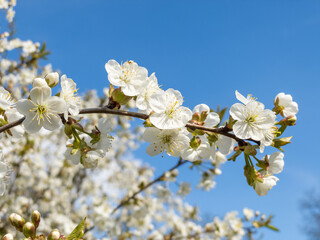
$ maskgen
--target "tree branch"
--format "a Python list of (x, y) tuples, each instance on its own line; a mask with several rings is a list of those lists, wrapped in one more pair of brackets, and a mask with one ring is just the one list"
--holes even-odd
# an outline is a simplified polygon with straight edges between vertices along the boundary
[(138, 191), (134, 193), (129, 197), (128, 198), (124, 198), (119, 205), (118, 204), (116, 208), (114, 208), (111, 214), (113, 214), (119, 209), (123, 206), (127, 204), (130, 200), (134, 199), (137, 195), (145, 190), (149, 187), (156, 183), (164, 180), (165, 175), (167, 172), (171, 172), (176, 169), (189, 161), (185, 160), (179, 159), (178, 163), (167, 171), (165, 172), (161, 175), (152, 181), (147, 184)]
[[(123, 110), (111, 109), (104, 107), (99, 107), (95, 108), (88, 108), (80, 110), (79, 114), (110, 114), (114, 115), (127, 116), (137, 118), (144, 120), (148, 119), (149, 115), (140, 113), (127, 111)], [(246, 145), (245, 140), (239, 138), (234, 135), (235, 134), (230, 133), (231, 130), (224, 127), (216, 128), (211, 128), (198, 125), (189, 123), (188, 124), (187, 122), (186, 127), (193, 129), (197, 129), (205, 131), (223, 135), (231, 138), (237, 141), (241, 146)], [(0, 128), (0, 133), (19, 125), (24, 121), (25, 117), (22, 118), (14, 122), (4, 125)], [(259, 146), (259, 141), (257, 141), (250, 139), (245, 139), (251, 141), (252, 141), (258, 144)]]

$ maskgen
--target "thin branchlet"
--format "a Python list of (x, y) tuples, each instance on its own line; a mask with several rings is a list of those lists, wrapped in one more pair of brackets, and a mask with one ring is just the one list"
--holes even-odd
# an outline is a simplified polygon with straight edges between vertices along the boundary
[[(95, 108), (86, 108), (79, 111), (79, 114), (107, 114), (123, 116), (127, 116), (137, 118), (144, 120), (148, 119), (150, 115), (140, 113), (127, 111), (123, 110), (112, 109), (104, 107), (99, 107)], [(237, 137), (234, 134), (230, 133), (231, 130), (224, 127), (214, 128), (204, 127), (204, 126), (188, 123), (185, 126), (193, 130), (197, 129), (226, 136), (231, 138), (237, 141), (240, 146), (246, 145), (244, 140)], [(18, 120), (0, 127), (0, 133), (10, 129), (21, 124), (24, 121), (25, 117), (22, 118)], [(247, 139), (247, 140), (252, 141), (258, 144), (259, 146), (259, 141), (256, 141), (251, 139)]]

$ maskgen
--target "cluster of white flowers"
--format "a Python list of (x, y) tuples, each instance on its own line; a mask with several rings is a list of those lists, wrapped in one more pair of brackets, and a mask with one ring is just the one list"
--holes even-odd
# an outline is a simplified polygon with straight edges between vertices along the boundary
[(15, 15), (15, 11), (13, 10), (14, 9), (12, 8), (16, 6), (16, 0), (0, 0), (0, 10), (5, 10), (7, 12), (6, 17), (9, 23), (13, 22), (13, 19)]
[[(298, 112), (298, 106), (296, 102), (293, 102), (291, 95), (280, 93), (275, 97), (273, 111), (265, 108), (263, 104), (257, 101), (250, 95), (246, 98), (238, 92), (236, 90), (236, 98), (243, 103), (235, 103), (230, 109), (230, 114), (235, 121), (233, 128), (234, 133), (238, 138), (245, 139), (251, 139), (259, 142), (261, 154), (266, 146), (272, 146), (276, 147), (274, 140), (282, 134), (281, 128), (285, 129), (287, 125), (294, 125), (296, 120), (296, 115)], [(264, 161), (258, 161), (257, 166), (261, 167), (258, 173), (251, 165), (247, 163), (246, 167), (248, 171), (247, 178), (249, 183), (253, 180), (252, 184), (257, 194), (263, 197), (274, 186), (279, 179), (272, 175), (282, 172), (284, 164), (283, 157), (284, 157), (283, 153), (276, 152), (271, 155), (272, 156), (266, 155)], [(275, 120), (278, 114), (285, 118), (280, 121)], [(288, 143), (284, 141), (279, 147)], [(277, 125), (282, 125), (280, 129), (278, 129)], [(248, 155), (248, 161), (252, 161)]]
[[(265, 195), (275, 185), (278, 178), (272, 175), (282, 172), (284, 164), (284, 153), (278, 152), (264, 156), (260, 161), (256, 156), (258, 147), (263, 153), (265, 146), (272, 146), (282, 151), (281, 147), (289, 143), (291, 138), (279, 138), (287, 127), (295, 124), (298, 107), (290, 95), (281, 93), (276, 96), (273, 110), (265, 109), (264, 105), (250, 97), (246, 98), (236, 91), (236, 96), (242, 103), (236, 103), (231, 107), (229, 121), (222, 120), (226, 109), (214, 111), (205, 104), (196, 105), (193, 110), (183, 106), (183, 97), (179, 91), (173, 89), (161, 90), (154, 72), (149, 76), (147, 69), (130, 60), (121, 64), (113, 60), (108, 61), (105, 66), (111, 86), (103, 90), (105, 96), (99, 97), (94, 89), (82, 97), (78, 97), (76, 83), (65, 75), (53, 71), (50, 64), (40, 68), (39, 61), (48, 54), (44, 45), (30, 40), (24, 41), (13, 37), (13, 32), (5, 32), (0, 35), (0, 128), (5, 130), (0, 133), (0, 149), (4, 155), (0, 159), (0, 196), (4, 195), (0, 200), (0, 219), (8, 219), (10, 211), (29, 216), (37, 208), (45, 217), (38, 229), (46, 234), (56, 228), (69, 234), (79, 221), (87, 216), (86, 227), (92, 230), (85, 234), (85, 239), (115, 239), (147, 239), (151, 240), (166, 239), (240, 239), (246, 234), (258, 228), (270, 226), (270, 217), (266, 222), (263, 217), (249, 209), (244, 210), (244, 218), (239, 218), (236, 212), (229, 213), (222, 219), (216, 217), (204, 226), (200, 222), (198, 208), (183, 201), (183, 197), (191, 192), (191, 184), (178, 181), (178, 167), (185, 163), (202, 173), (197, 188), (208, 190), (215, 186), (214, 177), (221, 174), (220, 166), (228, 160), (235, 160), (243, 153), (245, 160), (245, 175), (250, 186), (253, 186), (258, 195)], [(176, 166), (156, 179), (154, 175), (154, 170), (134, 157), (131, 151), (140, 146), (142, 139), (150, 144), (145, 151), (152, 157), (161, 154), (179, 158)], [(11, 22), (14, 15), (15, 0), (0, 0), (0, 9), (7, 11), (7, 20)], [(131, 123), (133, 115), (146, 120), (143, 127)], [(8, 221), (0, 221), (0, 236), (8, 232)], [(174, 191), (170, 183), (178, 184), (178, 191)], [(258, 172), (253, 165), (252, 158), (257, 160)], [(125, 116), (105, 116), (109, 112)], [(12, 234), (3, 239), (12, 239), (19, 234)], [(61, 91), (52, 90), (60, 83)], [(18, 61), (7, 57), (19, 55)], [(7, 128), (6, 124), (23, 123)], [(32, 228), (34, 223), (27, 222), (25, 226)], [(19, 54), (6, 54), (15, 49)], [(276, 116), (281, 115), (284, 119), (277, 121)], [(59, 231), (55, 230), (54, 234), (59, 236)]]
[[(229, 111), (233, 121), (226, 123), (229, 129), (225, 130), (234, 134), (236, 138), (185, 127), (187, 123), (212, 128), (219, 126), (221, 120), (218, 114), (214, 112), (205, 104), (199, 104), (192, 110), (182, 106), (183, 98), (180, 92), (174, 89), (162, 90), (159, 86), (154, 73), (148, 78), (148, 71), (133, 61), (128, 61), (121, 65), (114, 60), (110, 60), (105, 65), (109, 81), (127, 96), (136, 100), (136, 107), (142, 112), (149, 114), (149, 124), (143, 135), (143, 139), (150, 144), (146, 151), (151, 157), (166, 152), (169, 156), (178, 157), (193, 162), (209, 160), (215, 168), (203, 173), (199, 187), (206, 189), (214, 188), (213, 176), (222, 172), (217, 167), (227, 159), (227, 155), (232, 152), (237, 138), (243, 140), (242, 144), (249, 140), (257, 143), (262, 154), (266, 146), (281, 147), (274, 144), (274, 140), (282, 134), (277, 126), (295, 125), (295, 114), (299, 111), (296, 103), (292, 101), (292, 97), (283, 93), (278, 94), (274, 102), (275, 108), (271, 110), (265, 108), (264, 104), (257, 101), (250, 95), (246, 98), (236, 91), (236, 97), (241, 103), (234, 104)], [(275, 172), (265, 171), (266, 165), (257, 173), (251, 163), (251, 171), (247, 175), (248, 181), (256, 190), (259, 195), (264, 195), (275, 185), (278, 178), (272, 175)], [(248, 158), (247, 167), (249, 167), (250, 156), (256, 156), (255, 146), (241, 149)], [(285, 118), (281, 122), (277, 122), (276, 118), (279, 113)]]

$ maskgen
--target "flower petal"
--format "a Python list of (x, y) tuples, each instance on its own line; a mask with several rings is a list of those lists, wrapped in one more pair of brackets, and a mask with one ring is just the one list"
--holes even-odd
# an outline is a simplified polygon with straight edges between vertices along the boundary
[(50, 115), (45, 117), (45, 118), (42, 122), (44, 128), (50, 131), (52, 131), (60, 127), (61, 123), (61, 119), (59, 115), (57, 114), (50, 114)]
[(52, 112), (63, 113), (66, 109), (66, 104), (64, 100), (56, 96), (54, 96), (50, 98), (47, 102), (48, 111)]
[(40, 104), (44, 102), (49, 98), (50, 98), (51, 94), (51, 88), (49, 87), (34, 87), (30, 92), (30, 97), (33, 102)]

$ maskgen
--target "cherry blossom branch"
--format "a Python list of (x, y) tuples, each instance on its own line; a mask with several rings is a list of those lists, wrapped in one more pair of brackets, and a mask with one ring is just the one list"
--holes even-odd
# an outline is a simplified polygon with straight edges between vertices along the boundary
[(21, 124), (22, 124), (22, 123), (25, 119), (25, 117), (22, 117), (22, 118), (13, 122), (7, 124), (0, 127), (0, 133), (10, 129), (11, 128), (12, 128)]
[[(99, 107), (95, 108), (87, 108), (80, 110), (79, 114), (110, 114), (114, 115), (127, 116), (137, 118), (144, 120), (148, 119), (149, 115), (141, 113), (127, 111), (123, 110), (111, 109), (104, 107)], [(242, 146), (246, 145), (245, 140), (238, 138), (233, 134), (229, 132), (232, 130), (227, 127), (213, 128), (211, 128), (199, 125), (188, 123), (187, 122), (186, 127), (187, 127), (194, 130), (197, 129), (202, 130), (208, 132), (219, 134), (229, 137), (237, 141), (240, 146)], [(0, 133), (19, 125), (24, 121), (25, 117), (22, 118), (16, 121), (5, 125), (1, 127), (0, 128)], [(258, 144), (259, 146), (259, 141), (251, 140), (253, 139), (245, 139), (251, 141), (252, 141)]]
[(134, 193), (129, 197), (124, 200), (121, 201), (119, 205), (118, 204), (116, 208), (114, 208), (111, 214), (113, 214), (119, 209), (123, 206), (127, 204), (130, 200), (134, 199), (137, 195), (145, 190), (151, 186), (156, 183), (164, 180), (165, 179), (165, 175), (167, 172), (171, 172), (176, 169), (189, 161), (185, 160), (179, 159), (178, 163), (167, 171), (165, 172), (161, 175), (152, 181), (147, 184), (138, 191)]

